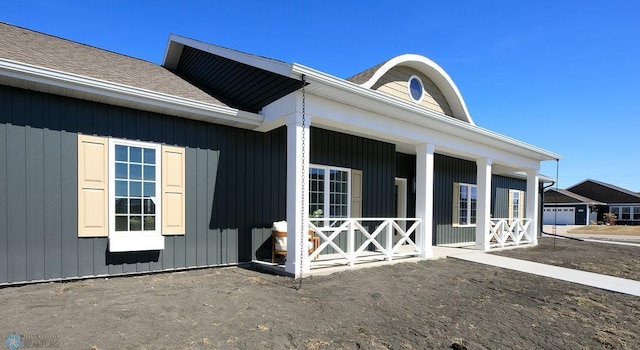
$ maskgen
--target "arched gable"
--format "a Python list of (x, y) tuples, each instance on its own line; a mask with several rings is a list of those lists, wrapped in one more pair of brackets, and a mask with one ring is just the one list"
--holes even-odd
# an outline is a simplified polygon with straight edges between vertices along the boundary
[(433, 81), (421, 72), (413, 68), (405, 66), (396, 66), (391, 69), (381, 76), (371, 89), (386, 93), (411, 102), (415, 102), (411, 97), (409, 93), (409, 81), (411, 77), (417, 77), (421, 83), (423, 88), (423, 93), (421, 98), (417, 103), (424, 107), (446, 115), (453, 116), (452, 110), (443, 94)]
[[(415, 75), (419, 77), (423, 84), (425, 96), (420, 102), (422, 106), (442, 113), (475, 125), (469, 113), (465, 103), (456, 85), (446, 72), (437, 64), (424, 56), (412, 54), (405, 54), (394, 58), (354, 77), (359, 81), (354, 81), (364, 87), (387, 93), (405, 99), (413, 100), (409, 97), (407, 85), (409, 76)], [(401, 84), (402, 78), (406, 78)]]

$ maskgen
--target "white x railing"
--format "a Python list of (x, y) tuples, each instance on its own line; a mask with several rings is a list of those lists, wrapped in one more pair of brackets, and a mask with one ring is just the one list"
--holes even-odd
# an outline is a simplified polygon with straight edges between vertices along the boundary
[(492, 218), (490, 221), (490, 228), (489, 237), (490, 247), (494, 248), (497, 247), (503, 247), (511, 245), (517, 245), (525, 243), (532, 243), (531, 237), (528, 232), (528, 229), (531, 223), (531, 219), (528, 218), (520, 219)]
[(420, 254), (420, 250), (415, 241), (415, 237), (420, 234), (421, 219), (411, 218), (310, 218), (309, 229), (314, 235), (320, 238), (320, 244), (309, 256), (311, 267), (329, 264), (345, 264), (352, 265), (360, 261), (367, 261), (385, 259), (389, 261), (397, 257), (416, 256)]

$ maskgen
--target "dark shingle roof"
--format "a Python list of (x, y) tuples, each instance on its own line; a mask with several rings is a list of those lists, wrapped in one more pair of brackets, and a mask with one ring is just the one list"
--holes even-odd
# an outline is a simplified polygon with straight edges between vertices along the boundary
[(640, 203), (640, 196), (633, 192), (620, 187), (599, 181), (588, 179), (567, 189), (567, 190), (581, 195), (587, 197), (592, 198), (605, 203)]
[(551, 188), (544, 192), (544, 203), (573, 203), (596, 204), (605, 204), (600, 202), (580, 195), (563, 189), (557, 189)]
[(201, 102), (224, 106), (226, 105), (185, 80), (171, 71), (157, 64), (64, 39), (0, 22), (0, 58), (106, 81)]
[(345, 79), (351, 82), (359, 85), (364, 83), (368, 81), (375, 73), (377, 71), (386, 63), (389, 61), (385, 61), (381, 63), (364, 71)]

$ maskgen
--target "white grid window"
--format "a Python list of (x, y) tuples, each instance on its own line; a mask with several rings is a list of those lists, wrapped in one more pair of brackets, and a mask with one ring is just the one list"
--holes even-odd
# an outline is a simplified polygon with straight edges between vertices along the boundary
[[(350, 170), (348, 169), (327, 166), (315, 165), (311, 165), (309, 172), (309, 214), (312, 221), (315, 218), (344, 218), (349, 217), (350, 211)], [(331, 224), (328, 222), (316, 222), (316, 224), (326, 225)]]
[(119, 233), (152, 232), (160, 232), (160, 225), (158, 209), (159, 205), (158, 201), (160, 190), (160, 149), (159, 145), (128, 141), (112, 140), (112, 149), (113, 155), (110, 166), (113, 175), (112, 179), (113, 189), (110, 200), (113, 206), (112, 217), (114, 231)]
[(469, 184), (464, 184), (460, 183), (459, 205), (459, 209), (458, 224), (461, 226), (470, 226), (476, 224), (477, 198), (477, 186)]

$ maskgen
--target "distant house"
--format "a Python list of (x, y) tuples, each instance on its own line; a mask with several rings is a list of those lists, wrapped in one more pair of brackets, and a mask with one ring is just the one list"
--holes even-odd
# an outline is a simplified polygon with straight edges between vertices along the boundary
[(172, 35), (160, 65), (0, 22), (0, 284), (137, 273), (240, 264), (270, 258), (273, 222), (286, 220), (288, 241), (277, 249), (287, 252), (283, 270), (295, 276), (328, 265), (350, 265), (375, 259), (391, 260), (408, 256), (431, 257), (433, 245), (470, 244), (483, 251), (497, 246), (537, 243), (540, 209), (540, 162), (560, 158), (557, 154), (476, 126), (454, 82), (440, 66), (421, 55), (401, 55), (345, 80), (296, 63), (287, 63)]
[(592, 199), (591, 199), (563, 189), (548, 188), (544, 193), (544, 202), (543, 225), (588, 225), (597, 219), (598, 208), (606, 204)]
[(603, 221), (603, 213), (612, 213), (616, 215), (616, 224), (621, 225), (640, 225), (640, 196), (638, 193), (610, 184), (590, 179), (588, 179), (566, 189), (568, 191), (603, 203), (595, 206), (598, 211), (597, 221)]

